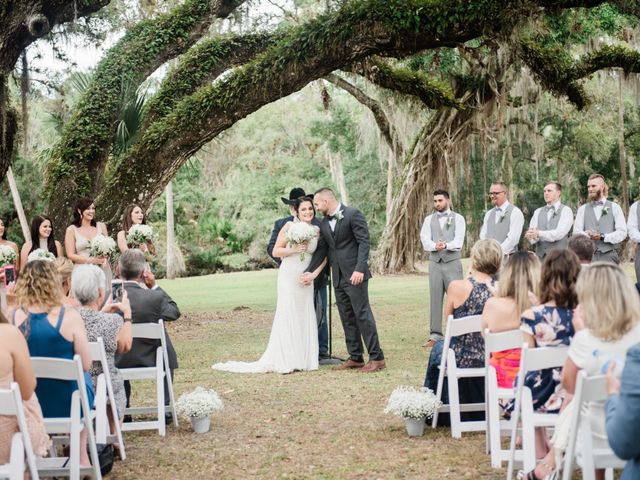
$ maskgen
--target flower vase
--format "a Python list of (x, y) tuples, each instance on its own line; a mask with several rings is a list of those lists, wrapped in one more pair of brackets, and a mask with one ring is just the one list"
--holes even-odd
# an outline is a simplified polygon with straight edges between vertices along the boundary
[(418, 437), (423, 435), (425, 427), (426, 417), (422, 417), (418, 419), (412, 418), (405, 418), (405, 425), (407, 433), (410, 437)]
[(205, 433), (209, 431), (210, 427), (211, 416), (207, 416), (205, 417), (190, 417), (191, 424), (193, 429), (195, 433)]

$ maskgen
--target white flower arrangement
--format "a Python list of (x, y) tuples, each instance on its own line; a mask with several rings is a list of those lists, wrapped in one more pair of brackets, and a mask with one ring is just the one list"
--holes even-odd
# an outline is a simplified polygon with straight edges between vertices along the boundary
[(152, 242), (154, 237), (153, 230), (151, 226), (144, 224), (134, 224), (129, 230), (126, 237), (126, 241), (128, 246), (133, 248), (134, 247)]
[[(302, 221), (292, 223), (285, 233), (285, 239), (290, 246), (294, 246), (309, 242), (309, 241), (317, 236), (317, 230), (314, 226)], [(305, 257), (304, 251), (300, 255), (300, 260), (303, 261)]]
[(180, 415), (187, 418), (204, 418), (210, 416), (214, 411), (223, 409), (223, 402), (214, 390), (208, 390), (198, 386), (194, 391), (187, 393), (183, 393), (176, 402), (176, 412)]
[(30, 253), (27, 258), (27, 263), (31, 261), (38, 260), (50, 261), (53, 262), (56, 258), (54, 254), (47, 250), (39, 248)]
[(115, 256), (117, 250), (117, 246), (115, 241), (111, 238), (102, 234), (98, 234), (98, 235), (89, 241), (89, 253), (91, 257), (111, 257)]
[(15, 250), (11, 247), (7, 245), (0, 245), (0, 267), (3, 267), (9, 265), (15, 264), (17, 258), (17, 254)]
[(406, 418), (419, 419), (424, 417), (429, 418), (433, 416), (442, 403), (430, 389), (423, 387), (418, 388), (403, 386), (399, 386), (394, 390), (390, 396), (386, 407), (383, 413), (389, 413)]
[(342, 210), (338, 210), (334, 216), (334, 217), (336, 220), (337, 221), (341, 221), (344, 217), (343, 211)]

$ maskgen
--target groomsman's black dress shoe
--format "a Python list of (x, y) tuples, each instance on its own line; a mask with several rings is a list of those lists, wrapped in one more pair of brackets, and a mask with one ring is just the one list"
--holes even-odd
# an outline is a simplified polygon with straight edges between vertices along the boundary
[(339, 370), (358, 369), (364, 367), (364, 362), (358, 362), (351, 359), (348, 359), (347, 361), (338, 366), (334, 367), (334, 370)]

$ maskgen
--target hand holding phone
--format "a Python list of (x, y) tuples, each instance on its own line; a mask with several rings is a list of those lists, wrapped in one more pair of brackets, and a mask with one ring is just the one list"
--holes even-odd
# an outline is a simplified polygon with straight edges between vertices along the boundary
[(122, 299), (123, 291), (123, 283), (120, 281), (112, 281), (111, 290), (112, 288), (112, 302), (115, 303), (120, 303)]
[(10, 283), (15, 282), (16, 277), (15, 266), (11, 265), (8, 265), (3, 268), (4, 276), (4, 285), (5, 287), (9, 285)]

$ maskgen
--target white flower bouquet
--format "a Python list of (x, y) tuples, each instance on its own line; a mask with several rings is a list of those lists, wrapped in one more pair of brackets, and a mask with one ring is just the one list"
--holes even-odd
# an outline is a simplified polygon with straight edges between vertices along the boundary
[(3, 267), (9, 265), (15, 264), (17, 258), (17, 254), (15, 250), (11, 247), (7, 245), (0, 245), (0, 267)]
[[(314, 226), (302, 221), (294, 222), (289, 228), (285, 234), (285, 238), (290, 246), (294, 246), (309, 242), (312, 239), (317, 236), (317, 230)], [(300, 260), (303, 261), (305, 257), (304, 251), (300, 255)]]
[(390, 396), (386, 407), (383, 413), (390, 413), (405, 418), (420, 419), (424, 417), (428, 418), (433, 416), (442, 403), (430, 389), (423, 387), (418, 388), (412, 387), (400, 386), (395, 389)]
[(30, 253), (27, 258), (27, 263), (35, 260), (54, 261), (56, 257), (48, 250), (38, 248)]
[(126, 237), (126, 241), (128, 246), (132, 248), (136, 247), (140, 245), (147, 244), (153, 241), (153, 230), (151, 226), (143, 224), (134, 224), (129, 230)]
[(89, 241), (89, 253), (91, 257), (106, 257), (111, 258), (115, 256), (117, 250), (117, 246), (115, 241), (111, 238), (102, 234), (98, 234), (98, 235)]
[(210, 416), (215, 411), (223, 408), (223, 402), (214, 390), (208, 390), (198, 386), (194, 391), (182, 394), (176, 402), (176, 412), (180, 415), (187, 418), (202, 418)]

